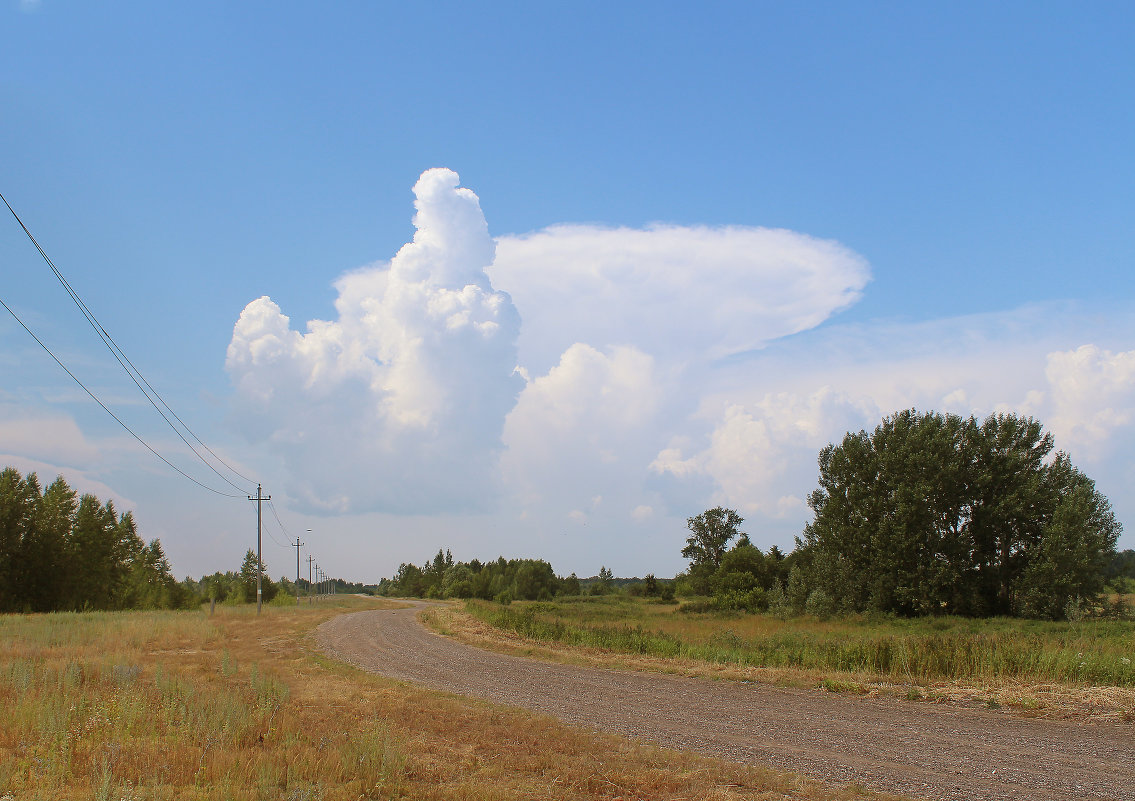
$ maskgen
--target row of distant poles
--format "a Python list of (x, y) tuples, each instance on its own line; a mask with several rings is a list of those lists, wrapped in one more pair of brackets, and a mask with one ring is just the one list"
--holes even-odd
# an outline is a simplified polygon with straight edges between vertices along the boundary
[[(256, 496), (247, 496), (249, 501), (254, 501), (257, 505), (257, 585), (256, 592), (257, 614), (261, 614), (262, 602), (262, 578), (263, 572), (262, 549), (262, 503), (271, 500), (271, 495), (263, 495), (262, 486), (258, 483)], [(318, 588), (314, 595), (336, 595), (336, 585), (309, 554), (307, 558), (309, 574), (308, 587), (309, 605), (313, 599), (313, 589)], [(290, 543), (291, 547), (295, 547), (297, 556), (296, 589), (297, 606), (301, 603), (300, 582), (300, 549), (304, 544), (297, 535), (295, 543)]]

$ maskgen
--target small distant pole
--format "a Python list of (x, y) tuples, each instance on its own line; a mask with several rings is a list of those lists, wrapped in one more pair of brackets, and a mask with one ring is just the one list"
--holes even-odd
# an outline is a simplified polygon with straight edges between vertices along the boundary
[(247, 500), (256, 501), (257, 509), (257, 614), (261, 614), (262, 596), (262, 575), (263, 571), (262, 552), (262, 502), (271, 500), (271, 496), (263, 496), (261, 486), (258, 482), (256, 497), (249, 495)]
[(297, 595), (297, 607), (300, 603), (300, 589), (299, 585), (300, 575), (300, 548), (304, 543), (301, 542), (299, 536), (293, 546), (297, 548), (297, 579), (296, 583)]
[(309, 568), (309, 581), (308, 590), (309, 606), (312, 602), (313, 589), (312, 582), (312, 564), (314, 560), (310, 553), (308, 558)]

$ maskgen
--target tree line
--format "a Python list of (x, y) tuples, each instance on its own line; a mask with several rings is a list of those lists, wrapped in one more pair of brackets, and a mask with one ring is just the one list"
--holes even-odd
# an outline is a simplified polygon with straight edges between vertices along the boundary
[(34, 472), (23, 477), (13, 466), (0, 471), (0, 612), (45, 612), (69, 610), (105, 610), (163, 608), (183, 608), (198, 603), (194, 593), (172, 577), (170, 566), (158, 539), (144, 543), (129, 512), (118, 514), (111, 500), (104, 503), (91, 494), (78, 495), (60, 475), (45, 489)]
[[(257, 561), (255, 553), (248, 548), (238, 571), (219, 571), (196, 580), (188, 579), (194, 593), (202, 600), (230, 604), (255, 603), (257, 579), (256, 574)], [(304, 597), (321, 589), (311, 585), (307, 579), (301, 578), (296, 582), (284, 576), (274, 581), (264, 572), (261, 577), (261, 597), (263, 603), (270, 603), (279, 598), (293, 599), (298, 595)], [(337, 593), (376, 594), (378, 585), (349, 582), (342, 579), (327, 579), (323, 591), (333, 591)]]
[(814, 514), (791, 554), (756, 549), (738, 529), (743, 519), (734, 511), (718, 507), (688, 520), (690, 534), (683, 552), (691, 568), (679, 581), (679, 590), (711, 595), (718, 607), (823, 615), (871, 611), (909, 616), (947, 614), (970, 616), (1012, 615), (1055, 619), (1074, 615), (1085, 605), (1097, 605), (1106, 582), (1129, 565), (1114, 549), (1121, 529), (1107, 500), (1062, 452), (1053, 453), (1054, 441), (1035, 419), (996, 414), (983, 420), (909, 410), (885, 418), (873, 432), (848, 433), (839, 445), (830, 444), (819, 453), (819, 486), (807, 499)]
[[(579, 595), (583, 588), (581, 580), (573, 573), (565, 578), (557, 577), (548, 561), (533, 559), (504, 559), (503, 555), (495, 561), (483, 562), (477, 559), (455, 563), (450, 550), (440, 551), (420, 567), (410, 563), (402, 563), (393, 578), (380, 580), (378, 594), (395, 596), (437, 598), (477, 598), (507, 603), (513, 600), (547, 600), (559, 595)], [(611, 587), (614, 578), (605, 566), (596, 582), (604, 589)]]

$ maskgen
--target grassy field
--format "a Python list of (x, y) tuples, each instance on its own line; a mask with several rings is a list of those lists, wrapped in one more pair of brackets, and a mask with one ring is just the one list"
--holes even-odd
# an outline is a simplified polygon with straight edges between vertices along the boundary
[(720, 675), (723, 668), (732, 669), (736, 678), (769, 677), (794, 683), (815, 683), (826, 688), (864, 692), (886, 685), (914, 699), (944, 697), (963, 690), (992, 706), (1003, 703), (1039, 710), (1070, 710), (1076, 706), (1127, 719), (1135, 719), (1135, 624), (1129, 621), (1087, 620), (1074, 623), (1004, 619), (976, 620), (959, 618), (818, 620), (807, 618), (783, 620), (770, 615), (725, 615), (679, 612), (677, 607), (617, 596), (569, 598), (554, 602), (517, 603), (507, 607), (483, 602), (468, 602), (465, 612), (478, 620), (529, 641), (599, 653), (630, 655), (682, 667), (680, 672), (697, 673), (696, 665), (706, 665), (705, 675)]
[(342, 598), (313, 606), (267, 606), (259, 618), (250, 607), (217, 607), (214, 617), (205, 612), (102, 613), (0, 616), (0, 799), (94, 799), (104, 801), (147, 799), (285, 799), (291, 801), (382, 798), (451, 799), (591, 798), (816, 799), (884, 798), (853, 788), (833, 791), (780, 772), (734, 765), (637, 745), (622, 739), (577, 731), (542, 717), (419, 689), (371, 676), (315, 653), (306, 635), (330, 615), (383, 602)]

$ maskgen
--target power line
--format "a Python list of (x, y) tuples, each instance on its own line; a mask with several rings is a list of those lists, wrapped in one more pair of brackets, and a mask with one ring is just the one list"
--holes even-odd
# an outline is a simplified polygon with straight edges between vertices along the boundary
[(273, 502), (269, 499), (268, 505), (282, 532), (290, 539), (292, 535), (283, 523), (278, 514)]
[(230, 466), (202, 441), (169, 406), (162, 396), (155, 390), (97, 319), (59, 270), (3, 195), (0, 192), (0, 198), (65, 289), (68, 294), (116, 360), (162, 418), (199, 460), (230, 486), (242, 492), (246, 489), (232, 482), (205, 459), (158, 406), (154, 398), (178, 421), (184, 430), (219, 462), (235, 475), (251, 484), (252, 480)]
[[(285, 544), (276, 539), (267, 523), (267, 519), (265, 519), (263, 527), (268, 534), (270, 539), (276, 544), (281, 547), (295, 547), (289, 543)], [(269, 500), (268, 505), (271, 509), (271, 503)], [(281, 524), (281, 529), (283, 528)]]
[(0, 303), (16, 321), (81, 388), (106, 412), (140, 443), (155, 456), (178, 473), (200, 487), (223, 497), (239, 498), (242, 496), (231, 494), (209, 487), (186, 473), (160, 454), (136, 433), (112, 411), (89, 389), (70, 370), (39, 338), (1, 298)]

